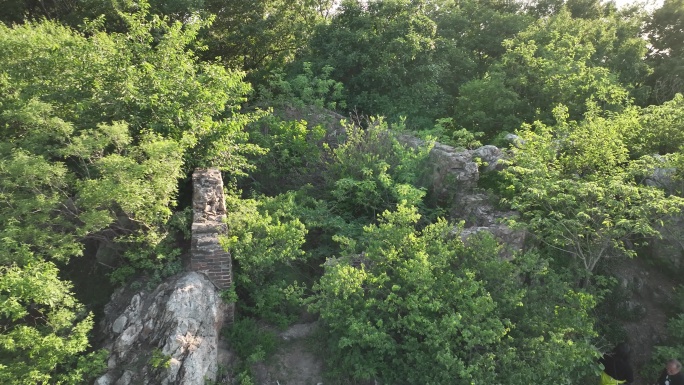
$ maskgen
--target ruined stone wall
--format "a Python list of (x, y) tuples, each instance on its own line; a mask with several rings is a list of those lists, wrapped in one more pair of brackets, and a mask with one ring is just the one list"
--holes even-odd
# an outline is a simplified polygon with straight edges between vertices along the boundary
[[(232, 265), (231, 255), (219, 245), (219, 235), (225, 234), (226, 228), (224, 221), (226, 217), (225, 201), (223, 191), (223, 184), (220, 170), (213, 168), (208, 169), (197, 169), (193, 174), (193, 216), (191, 250), (190, 270), (205, 274), (214, 285), (220, 290), (226, 290), (233, 284)], [(225, 316), (226, 322), (231, 323), (234, 318), (234, 304), (228, 304)]]

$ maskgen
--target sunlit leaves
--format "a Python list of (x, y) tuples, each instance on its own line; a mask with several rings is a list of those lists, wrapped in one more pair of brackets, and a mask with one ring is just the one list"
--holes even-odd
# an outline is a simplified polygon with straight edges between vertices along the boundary
[[(427, 227), (423, 232), (416, 232), (413, 227), (419, 218), (415, 209), (400, 205), (396, 212), (385, 212), (378, 225), (368, 226), (362, 243), (344, 251), (345, 258), (327, 263), (326, 273), (317, 285), (318, 296), (312, 303), (312, 310), (318, 311), (331, 332), (337, 346), (333, 360), (338, 370), (359, 379), (380, 378), (389, 382), (412, 383), (426, 382), (446, 384), (447, 379), (472, 380), (479, 377), (478, 370), (491, 365), (490, 356), (474, 350), (476, 346), (486, 346), (500, 340), (507, 331), (503, 322), (493, 315), (495, 305), (480, 283), (475, 280), (472, 271), (456, 271), (451, 267), (458, 262), (458, 254), (462, 247), (456, 239), (448, 240), (449, 226), (443, 221)], [(440, 358), (438, 362), (433, 361), (436, 353)]]
[[(365, 227), (363, 236), (356, 241), (338, 237), (343, 246), (342, 256), (325, 262), (325, 273), (315, 287), (316, 295), (309, 301), (310, 309), (319, 313), (329, 333), (331, 370), (338, 378), (373, 379), (400, 384), (431, 383), (436, 384), (497, 382), (524, 385), (534, 380), (550, 380), (562, 373), (569, 378), (579, 378), (593, 359), (593, 349), (587, 339), (594, 334), (589, 310), (594, 307), (593, 296), (574, 291), (536, 255), (521, 255), (508, 262), (498, 256), (499, 246), (491, 236), (472, 237), (465, 246), (451, 225), (441, 219), (419, 231), (415, 227), (419, 217), (415, 208), (399, 205), (396, 211), (384, 211), (377, 224)], [(530, 282), (522, 283), (522, 276), (528, 277)]]
[[(62, 164), (49, 162), (41, 156), (34, 155), (21, 150), (12, 150), (5, 146), (0, 145), (0, 218), (3, 222), (0, 226), (0, 237), (6, 246), (0, 249), (0, 264), (15, 262), (24, 263), (22, 249), (31, 250), (43, 258), (65, 261), (73, 256), (81, 254), (81, 247), (70, 233), (74, 230), (77, 224), (73, 222), (75, 213), (69, 211), (69, 179), (66, 167)], [(60, 211), (65, 211), (67, 215), (59, 215)]]
[(538, 122), (533, 126), (524, 126), (520, 133), (524, 144), (513, 149), (512, 165), (505, 172), (511, 183), (510, 204), (519, 211), (532, 232), (549, 247), (563, 251), (576, 258), (587, 271), (592, 271), (603, 258), (635, 254), (626, 242), (633, 235), (658, 235), (655, 226), (659, 218), (679, 212), (683, 203), (680, 198), (666, 195), (658, 188), (641, 184), (641, 178), (652, 172), (652, 163), (648, 158), (630, 160), (625, 134), (630, 124), (637, 129), (632, 109), (623, 114), (606, 118), (593, 111), (581, 122), (568, 121), (563, 108), (556, 108), (557, 124), (551, 127)]
[(330, 164), (325, 176), (335, 203), (335, 212), (345, 216), (364, 217), (371, 220), (378, 214), (404, 201), (411, 205), (420, 206), (425, 193), (418, 185), (421, 171), (425, 165), (430, 148), (428, 144), (415, 149), (400, 142), (384, 120), (378, 119), (372, 121), (370, 126), (364, 130), (348, 124), (345, 143), (329, 151)]
[[(0, 382), (9, 384), (76, 383), (83, 381), (85, 366), (69, 371), (77, 356), (87, 347), (86, 335), (93, 324), (68, 292), (69, 284), (60, 281), (52, 261), (66, 262), (82, 253), (87, 239), (104, 243), (121, 242), (119, 264), (129, 264), (155, 277), (177, 273), (179, 249), (171, 246), (172, 237), (168, 237), (172, 210), (176, 203), (178, 184), (186, 171), (196, 166), (218, 166), (238, 176), (249, 166), (244, 155), (259, 149), (252, 145), (240, 145), (247, 140), (242, 129), (253, 117), (238, 113), (250, 86), (242, 81), (243, 72), (229, 70), (212, 62), (200, 62), (193, 52), (198, 31), (211, 22), (198, 17), (187, 23), (170, 22), (168, 18), (148, 15), (145, 1), (134, 14), (120, 13), (126, 32), (109, 34), (100, 29), (101, 22), (92, 22), (86, 35), (51, 21), (30, 22), (10, 27), (0, 23), (0, 245), (0, 269), (6, 286), (15, 285), (18, 291), (0, 284), (0, 296), (8, 301), (7, 311), (15, 312), (0, 330), (0, 337), (8, 350), (0, 354), (2, 368)], [(59, 297), (44, 299), (36, 296), (47, 291)], [(69, 373), (52, 378), (56, 368)], [(103, 362), (92, 359), (91, 365)]]
[(239, 304), (242, 309), (256, 316), (278, 323), (284, 326), (291, 322), (293, 304), (288, 294), (299, 291), (299, 284), (292, 279), (295, 265), (307, 258), (302, 248), (308, 230), (295, 214), (296, 210), (295, 195), (290, 193), (271, 198), (262, 196), (258, 199), (241, 199), (230, 194), (227, 198), (227, 235), (220, 239), (222, 246), (228, 251), (235, 262), (235, 277), (236, 289), (243, 299)]
[[(59, 365), (65, 367), (76, 363), (76, 355), (83, 352), (89, 347), (87, 334), (93, 325), (92, 315), (86, 315), (82, 307), (70, 293), (71, 285), (59, 279), (57, 267), (53, 263), (36, 261), (22, 267), (16, 265), (0, 266), (0, 381), (5, 384), (17, 385), (24, 384), (49, 383), (63, 378), (57, 369)], [(79, 371), (79, 375), (60, 383), (71, 384), (79, 384), (85, 374)]]

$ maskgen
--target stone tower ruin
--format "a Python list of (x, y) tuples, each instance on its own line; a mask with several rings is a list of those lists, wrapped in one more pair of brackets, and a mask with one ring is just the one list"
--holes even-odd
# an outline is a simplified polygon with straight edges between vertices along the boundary
[[(229, 289), (233, 283), (232, 262), (230, 253), (224, 250), (219, 243), (219, 236), (225, 234), (226, 230), (225, 218), (226, 212), (221, 172), (215, 168), (202, 169), (198, 167), (192, 175), (193, 187), (193, 215), (191, 249), (190, 270), (205, 274), (219, 291)], [(235, 303), (226, 303), (226, 323), (233, 323)]]

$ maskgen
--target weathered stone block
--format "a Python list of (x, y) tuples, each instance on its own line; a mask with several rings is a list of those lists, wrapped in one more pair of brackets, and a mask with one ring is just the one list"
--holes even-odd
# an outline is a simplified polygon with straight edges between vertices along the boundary
[[(205, 274), (214, 285), (220, 290), (228, 289), (232, 283), (232, 264), (231, 255), (222, 248), (219, 241), (220, 235), (225, 233), (227, 229), (225, 222), (226, 213), (222, 179), (220, 170), (211, 168), (209, 169), (197, 169), (193, 174), (193, 215), (190, 269)], [(226, 319), (228, 323), (233, 322), (234, 304), (227, 304)]]

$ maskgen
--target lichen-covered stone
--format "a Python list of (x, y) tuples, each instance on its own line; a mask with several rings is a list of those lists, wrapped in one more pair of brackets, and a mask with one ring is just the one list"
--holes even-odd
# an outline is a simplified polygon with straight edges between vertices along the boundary
[[(160, 285), (152, 292), (142, 291), (135, 293), (125, 300), (123, 291), (118, 292), (105, 310), (106, 315), (104, 326), (110, 348), (110, 369), (95, 382), (100, 385), (167, 384), (189, 385), (200, 384), (216, 379), (218, 367), (217, 360), (220, 331), (224, 321), (224, 307), (216, 288), (205, 276), (195, 272), (188, 272)], [(125, 307), (116, 305), (122, 303), (130, 304)], [(120, 328), (124, 328), (122, 332), (116, 333)]]

